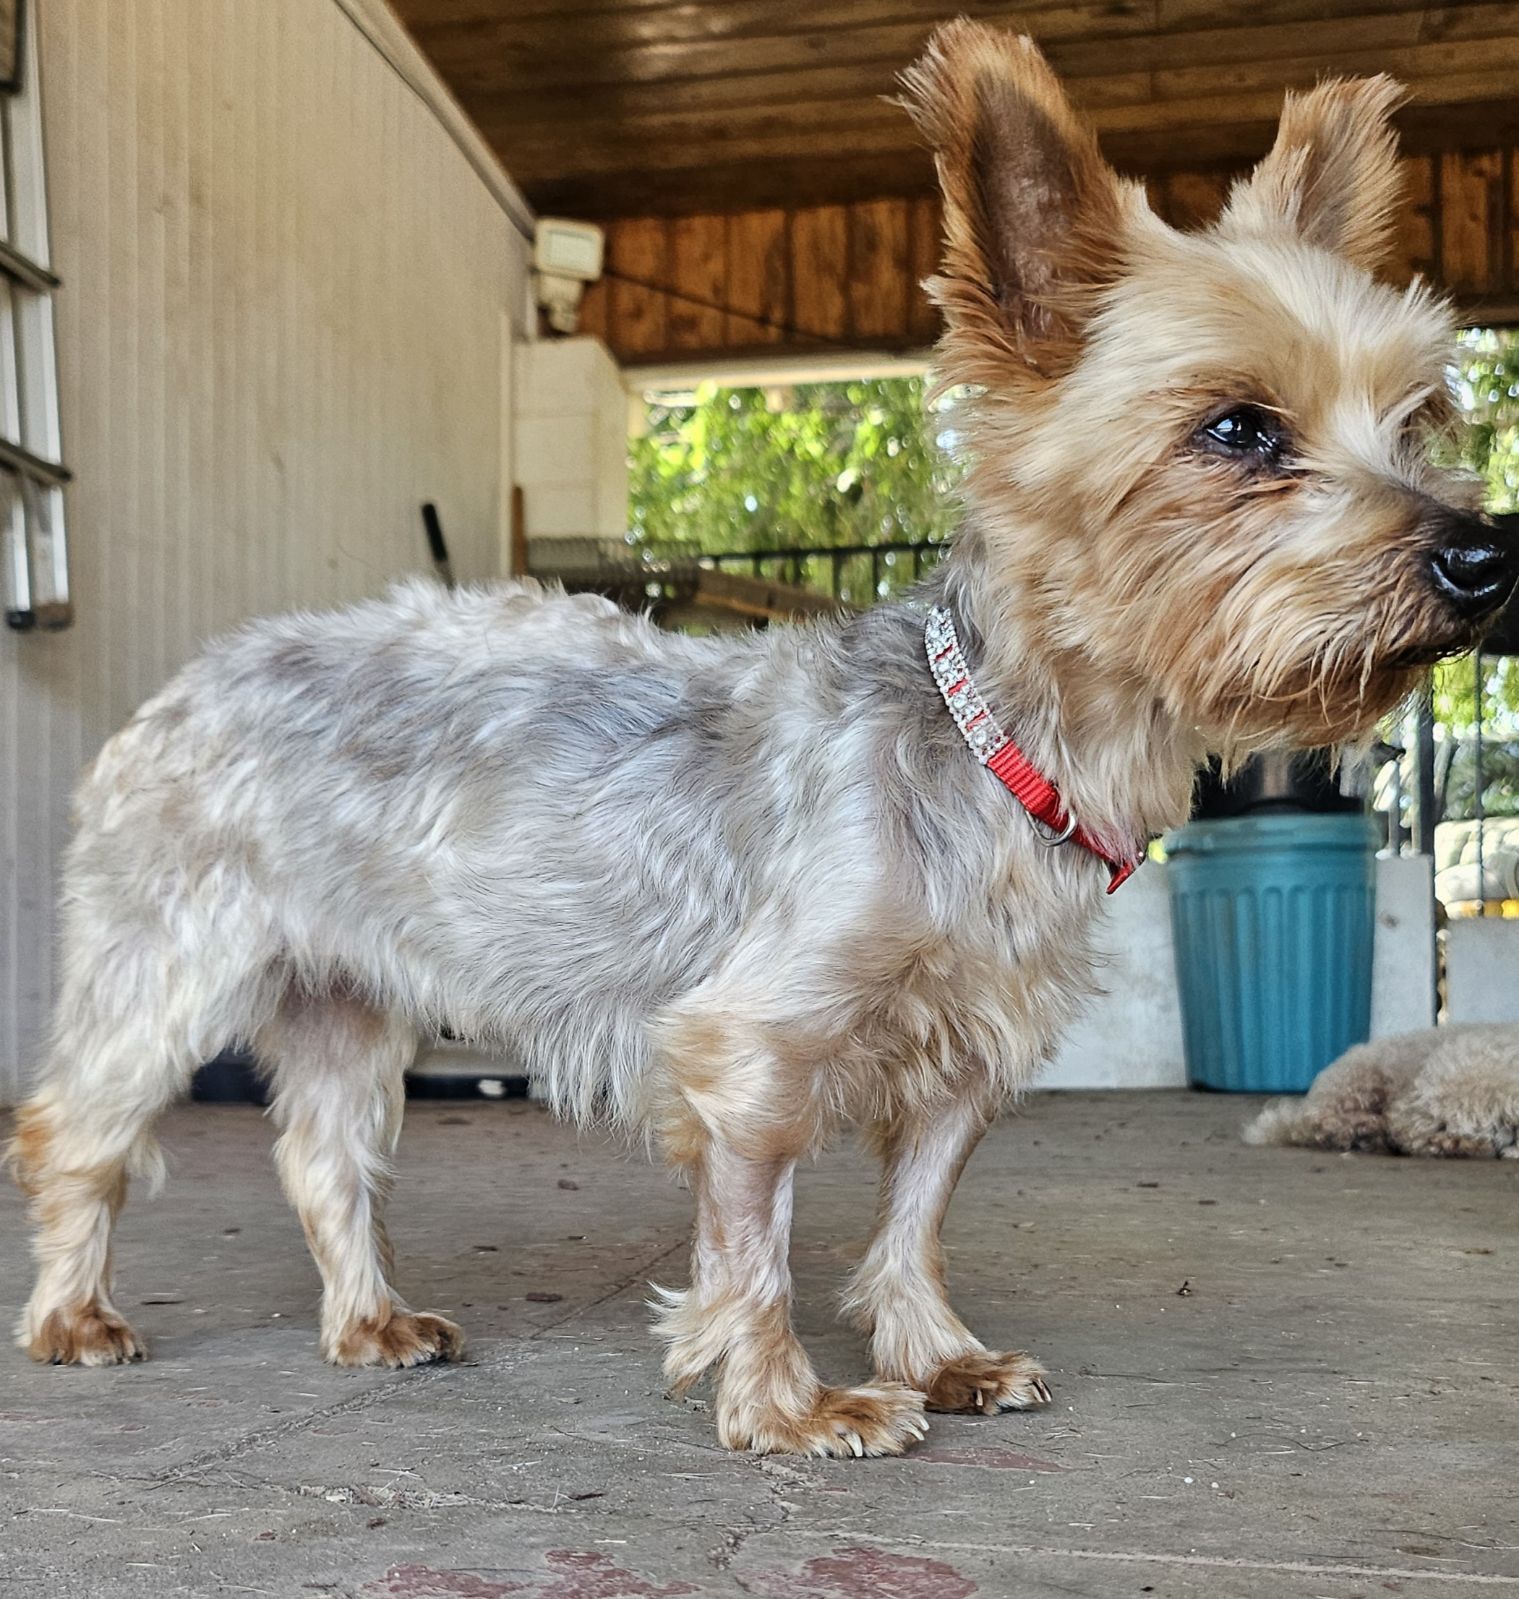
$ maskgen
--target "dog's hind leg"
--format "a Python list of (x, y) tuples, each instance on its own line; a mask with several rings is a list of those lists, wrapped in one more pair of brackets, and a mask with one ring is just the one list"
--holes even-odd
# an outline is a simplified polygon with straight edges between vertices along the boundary
[(875, 1368), (881, 1377), (906, 1383), (925, 1392), (930, 1410), (993, 1412), (1047, 1403), (1050, 1397), (1042, 1367), (1027, 1354), (991, 1352), (973, 1336), (951, 1307), (946, 1292), (940, 1229), (959, 1176), (988, 1125), (988, 1113), (974, 1097), (949, 1098), (929, 1109), (908, 1111), (874, 1129), (884, 1165), (876, 1227), (865, 1258), (853, 1277), (843, 1305), (855, 1324), (870, 1335)]
[(109, 1365), (144, 1358), (146, 1349), (111, 1301), (111, 1255), (113, 1226), (125, 1199), (129, 1171), (156, 1178), (162, 1165), (150, 1134), (151, 1123), (189, 1076), (190, 1064), (145, 1075), (140, 1062), (156, 1058), (157, 1042), (145, 1036), (90, 1037), (88, 1031), (71, 1039), (67, 1064), (49, 1071), (45, 1084), (18, 1110), (9, 1156), (36, 1228), (32, 1250), (38, 1267), (35, 1288), (16, 1328), (16, 1342), (35, 1360), (57, 1364)]
[(17, 1329), (17, 1341), (34, 1359), (57, 1364), (107, 1365), (142, 1358), (146, 1350), (111, 1302), (111, 1239), (130, 1175), (159, 1179), (163, 1165), (151, 1129), (159, 1114), (185, 1090), (197, 1062), (233, 1041), (236, 1018), (256, 1007), (261, 978), (247, 968), (240, 982), (228, 963), (198, 971), (176, 965), (174, 951), (144, 938), (139, 927), (112, 928), (102, 922), (88, 939), (66, 931), (67, 968), (50, 1059), (31, 1098), (19, 1109), (9, 1156), (37, 1229), (33, 1246), (39, 1276)]
[(437, 1315), (411, 1312), (388, 1282), (393, 1262), (382, 1215), (390, 1184), (389, 1160), (399, 1135), (404, 1105), (403, 1074), (415, 1051), (416, 1032), (402, 1019), (337, 990), (313, 995), (295, 988), (288, 993), (275, 1016), (255, 1037), (255, 1052), (272, 1075), (275, 1094), (273, 1112), (281, 1130), (275, 1155), (285, 1189), (299, 1216), (323, 1281), (321, 1345), (325, 1358), (340, 1365), (409, 1366), (460, 1355), (463, 1343), (459, 1327)]

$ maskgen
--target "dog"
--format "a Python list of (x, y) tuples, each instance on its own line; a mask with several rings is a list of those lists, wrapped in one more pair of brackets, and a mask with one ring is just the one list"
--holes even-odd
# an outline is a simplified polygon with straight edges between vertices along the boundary
[(1317, 1076), (1305, 1097), (1271, 1101), (1245, 1129), (1245, 1142), (1257, 1145), (1299, 1145), (1317, 1149), (1447, 1157), (1519, 1159), (1519, 1026), (1457, 1023), (1353, 1046)]
[[(1514, 583), (1516, 553), (1474, 512), (1475, 484), (1431, 465), (1424, 436), (1449, 422), (1450, 315), (1429, 291), (1379, 284), (1399, 190), (1390, 81), (1334, 82), (1287, 100), (1276, 145), (1204, 232), (1173, 232), (1107, 163), (1032, 42), (962, 21), (944, 26), (904, 79), (906, 102), (935, 153), (946, 208), (938, 381), (967, 394), (960, 421), (971, 459), (963, 528), (948, 559), (914, 596), (847, 617), (736, 638), (673, 637), (600, 601), (517, 584), (456, 594), (417, 584), (335, 614), (259, 621), (205, 652), (107, 744), (83, 783), (63, 881), (63, 979), (49, 1058), (13, 1141), (35, 1222), (38, 1275), (18, 1341), (38, 1361), (104, 1364), (145, 1353), (110, 1298), (110, 1234), (131, 1174), (158, 1175), (151, 1125), (203, 1060), (234, 1039), (250, 1039), (272, 1082), (278, 1166), (323, 1277), (320, 1348), (338, 1364), (404, 1366), (458, 1354), (459, 1328), (400, 1299), (381, 1219), (408, 1064), (420, 1031), (439, 1026), (517, 1051), (564, 1114), (646, 1136), (690, 1183), (696, 1214), (689, 1286), (659, 1296), (666, 1373), (679, 1392), (716, 1367), (715, 1423), (723, 1445), (762, 1452), (893, 1455), (923, 1436), (925, 1409), (990, 1413), (1050, 1402), (1039, 1361), (983, 1344), (950, 1308), (938, 1233), (959, 1174), (998, 1107), (1030, 1083), (1092, 988), (1094, 913), (1159, 831), (1186, 818), (1196, 769), (1207, 753), (1353, 740), (1408, 695), (1432, 660), (1467, 648)], [(819, 1378), (792, 1329), (787, 1254), (794, 1168), (848, 1125), (862, 1126), (883, 1164), (878, 1221), (844, 1302), (871, 1345), (872, 1381), (836, 1387)]]

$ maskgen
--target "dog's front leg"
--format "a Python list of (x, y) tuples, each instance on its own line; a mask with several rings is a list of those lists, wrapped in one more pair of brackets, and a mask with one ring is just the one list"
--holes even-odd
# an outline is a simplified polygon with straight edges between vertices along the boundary
[(905, 1112), (875, 1129), (884, 1164), (877, 1223), (868, 1251), (845, 1296), (845, 1311), (870, 1338), (875, 1366), (881, 1378), (903, 1382), (925, 1392), (930, 1410), (995, 1412), (1049, 1403), (1043, 1368), (1027, 1353), (990, 1351), (969, 1331), (950, 1306), (945, 1286), (940, 1227), (961, 1171), (989, 1123), (989, 1112), (978, 1096), (963, 1096)]
[(691, 1288), (682, 1293), (664, 1291), (658, 1331), (670, 1342), (664, 1366), (676, 1393), (685, 1391), (711, 1366), (721, 1366), (715, 1408), (720, 1441), (727, 1447), (761, 1452), (848, 1456), (897, 1454), (924, 1434), (923, 1395), (895, 1381), (854, 1388), (830, 1388), (819, 1380), (791, 1327), (789, 1254), (794, 1158), (750, 1155), (707, 1135), (696, 1159), (687, 1161), (698, 1208)]

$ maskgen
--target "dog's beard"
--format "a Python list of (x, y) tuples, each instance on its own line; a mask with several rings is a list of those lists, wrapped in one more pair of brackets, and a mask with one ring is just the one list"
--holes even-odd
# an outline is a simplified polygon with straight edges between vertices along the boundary
[(1410, 699), (1422, 684), (1429, 666), (1424, 661), (1377, 655), (1369, 650), (1360, 655), (1327, 652), (1283, 669), (1281, 662), (1270, 673), (1248, 673), (1232, 680), (1214, 673), (1194, 716), (1212, 750), (1237, 754), (1270, 748), (1305, 748), (1355, 743), (1371, 736), (1381, 721)]

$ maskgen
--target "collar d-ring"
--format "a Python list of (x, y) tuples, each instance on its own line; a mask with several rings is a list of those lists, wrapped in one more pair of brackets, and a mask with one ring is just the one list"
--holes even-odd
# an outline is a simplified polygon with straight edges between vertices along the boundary
[(1064, 828), (1057, 835), (1047, 832), (1043, 824), (1030, 813), (1025, 812), (1038, 842), (1049, 848), (1054, 848), (1063, 844), (1073, 837), (1079, 824), (1074, 814), (1069, 816)]

